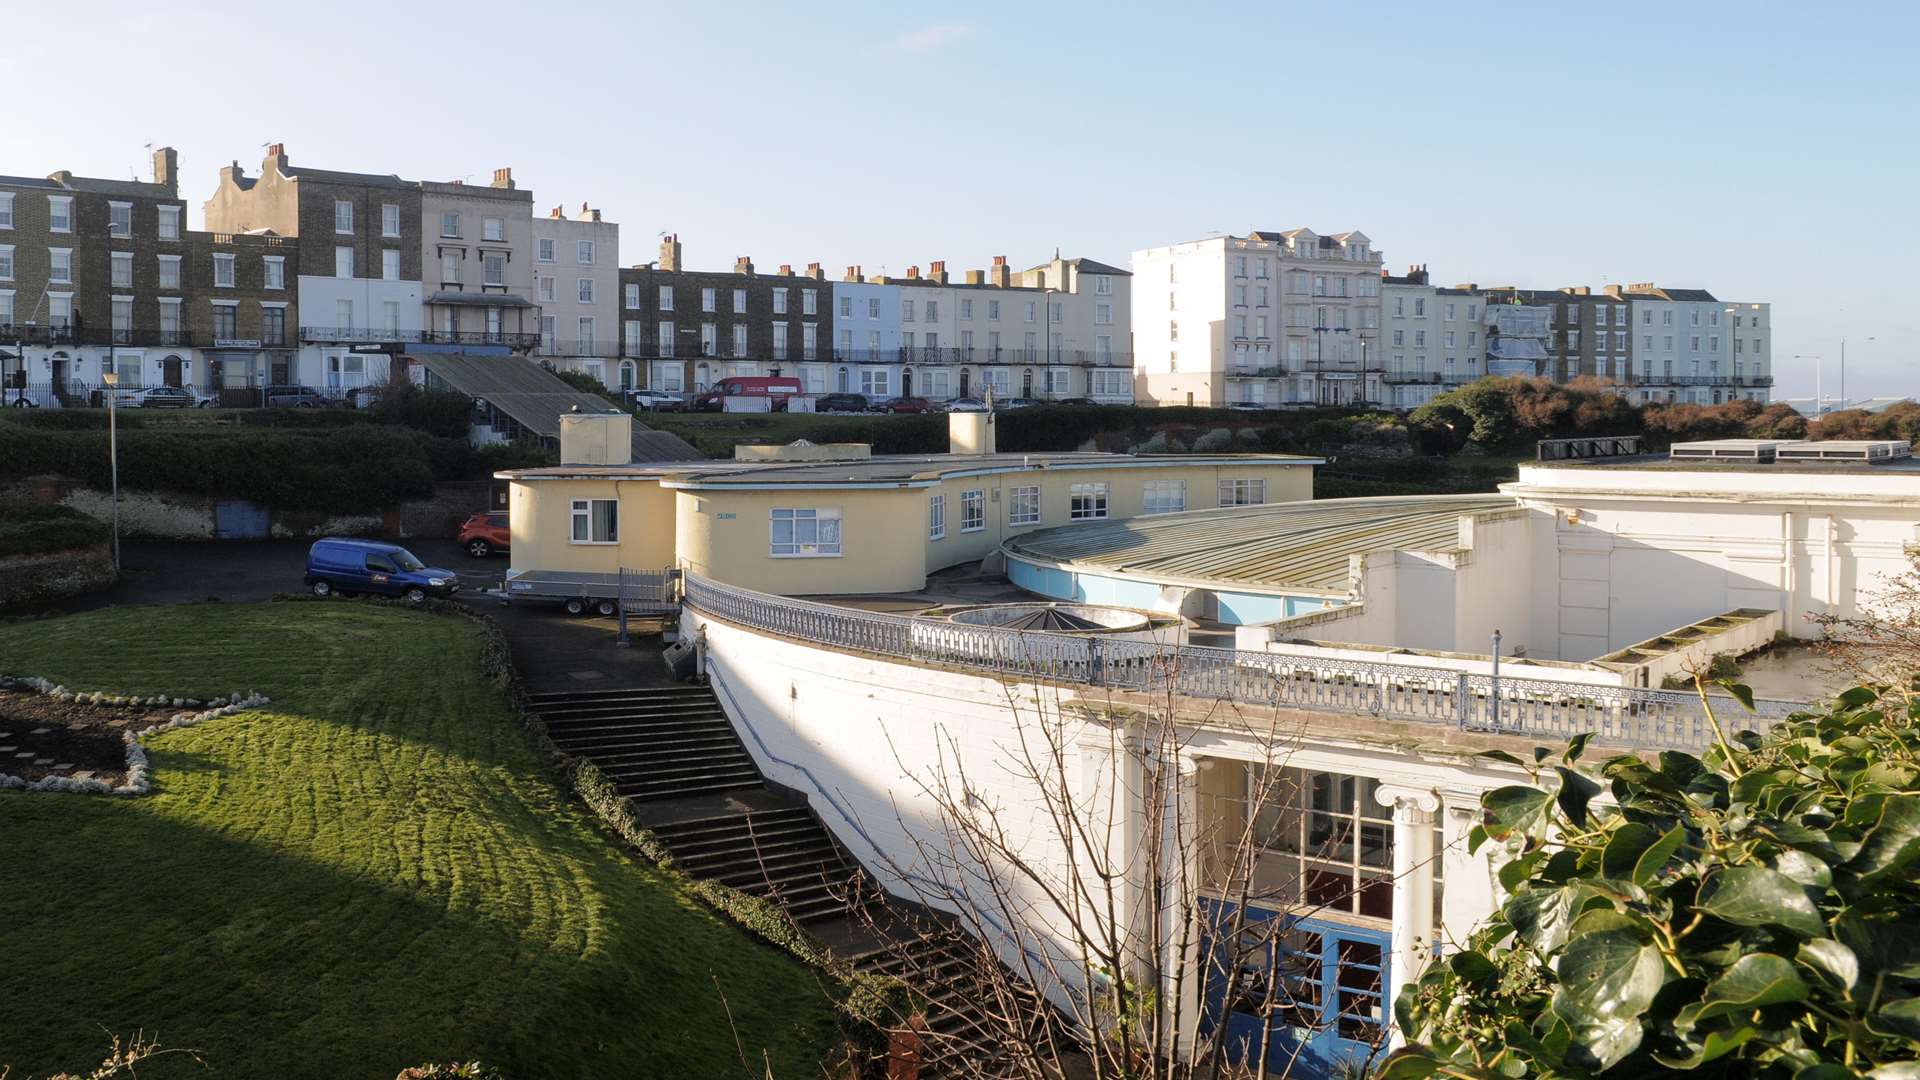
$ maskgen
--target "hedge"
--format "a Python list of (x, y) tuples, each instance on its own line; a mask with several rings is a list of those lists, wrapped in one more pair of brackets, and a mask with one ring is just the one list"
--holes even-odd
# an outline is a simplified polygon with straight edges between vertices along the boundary
[(9, 500), (0, 502), (0, 557), (38, 554), (87, 547), (108, 542), (110, 535), (108, 526), (61, 504)]

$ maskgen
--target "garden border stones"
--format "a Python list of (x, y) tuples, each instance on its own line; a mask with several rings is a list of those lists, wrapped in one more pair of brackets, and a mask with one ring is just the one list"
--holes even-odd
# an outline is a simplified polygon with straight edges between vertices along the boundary
[(167, 695), (146, 696), (113, 694), (99, 691), (75, 691), (44, 678), (0, 675), (0, 689), (35, 692), (59, 700), (98, 706), (130, 708), (171, 707), (198, 710), (177, 712), (165, 721), (140, 730), (122, 732), (126, 750), (126, 781), (117, 787), (102, 780), (49, 776), (30, 782), (20, 776), (0, 773), (0, 790), (48, 791), (87, 794), (143, 795), (151, 792), (150, 762), (142, 738), (197, 725), (205, 721), (264, 706), (271, 700), (257, 691), (239, 692), (207, 700)]

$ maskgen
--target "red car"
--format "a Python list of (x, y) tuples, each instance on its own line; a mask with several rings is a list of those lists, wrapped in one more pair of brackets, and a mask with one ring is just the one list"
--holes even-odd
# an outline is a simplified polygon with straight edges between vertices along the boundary
[(469, 555), (475, 558), (486, 558), (498, 551), (507, 551), (510, 546), (509, 515), (504, 511), (473, 513), (461, 527), (457, 538)]
[(886, 412), (901, 414), (922, 414), (934, 412), (932, 404), (925, 398), (917, 397), (898, 397), (887, 402), (882, 408)]

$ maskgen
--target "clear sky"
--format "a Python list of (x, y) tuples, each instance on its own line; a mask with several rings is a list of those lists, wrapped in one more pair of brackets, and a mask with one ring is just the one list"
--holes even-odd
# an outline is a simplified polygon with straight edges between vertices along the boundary
[(660, 232), (679, 232), (692, 268), (729, 268), (734, 257), (895, 273), (942, 258), (955, 273), (1004, 254), (1021, 267), (1061, 251), (1125, 265), (1132, 249), (1257, 227), (1366, 231), (1395, 269), (1426, 262), (1438, 281), (1550, 287), (1653, 281), (1774, 305), (1777, 396), (1813, 392), (1812, 353), (1826, 357), (1826, 393), (1835, 394), (1841, 337), (1848, 338), (1847, 394), (1920, 394), (1920, 317), (1902, 267), (1920, 255), (1920, 94), (1914, 76), (1920, 4), (1876, 0), (1830, 5), (1773, 2), (1472, 5), (1421, 3), (1078, 4), (648, 3), (172, 2), (0, 0), (8, 42), (0, 69), (17, 102), (0, 137), (0, 173), (145, 176), (147, 142), (180, 149), (184, 196), (197, 208), (230, 158), (255, 171), (269, 141), (311, 166), (480, 182), (508, 164), (542, 211), (589, 201), (622, 225), (625, 263), (654, 260)]

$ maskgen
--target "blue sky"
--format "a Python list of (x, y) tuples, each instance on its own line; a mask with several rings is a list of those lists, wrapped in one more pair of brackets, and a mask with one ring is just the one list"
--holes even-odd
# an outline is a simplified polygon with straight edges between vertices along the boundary
[(1920, 323), (1902, 272), (1920, 250), (1920, 95), (1911, 78), (1920, 4), (1643, 3), (1495, 8), (1420, 3), (777, 5), (282, 3), (250, 5), (95, 3), (78, 22), (71, 6), (9, 3), (6, 82), (27, 92), (0, 142), (0, 173), (145, 174), (146, 142), (180, 149), (184, 195), (197, 206), (230, 158), (256, 169), (267, 141), (314, 166), (483, 182), (507, 164), (541, 209), (590, 201), (622, 225), (625, 262), (651, 261), (661, 231), (680, 233), (690, 266), (725, 269), (735, 258), (893, 271), (943, 258), (953, 271), (985, 265), (997, 253), (1029, 266), (1060, 250), (1123, 264), (1132, 249), (1252, 227), (1366, 231), (1396, 268), (1424, 261), (1439, 281), (1548, 287), (1655, 281), (1775, 305), (1777, 394), (1812, 393), (1812, 353), (1827, 356), (1826, 392), (1835, 394), (1840, 338), (1848, 338), (1847, 393), (1919, 393)]

